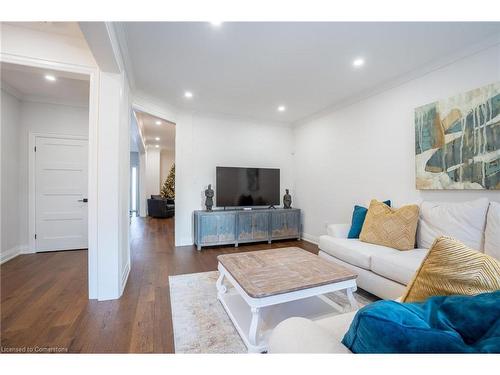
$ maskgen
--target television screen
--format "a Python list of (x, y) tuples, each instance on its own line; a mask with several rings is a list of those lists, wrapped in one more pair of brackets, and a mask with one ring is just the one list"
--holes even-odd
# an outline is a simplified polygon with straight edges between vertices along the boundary
[(219, 167), (216, 167), (216, 194), (215, 198), (217, 207), (243, 207), (280, 205), (280, 169), (260, 168)]

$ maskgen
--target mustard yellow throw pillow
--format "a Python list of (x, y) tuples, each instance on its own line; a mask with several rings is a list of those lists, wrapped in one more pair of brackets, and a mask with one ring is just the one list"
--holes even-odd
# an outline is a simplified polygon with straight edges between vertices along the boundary
[(413, 302), (422, 301), (432, 296), (455, 295), (472, 295), (495, 291), (500, 289), (500, 262), (494, 258), (478, 251), (471, 249), (458, 241), (448, 237), (441, 237), (436, 239), (413, 279), (408, 286), (402, 302)]
[(360, 241), (391, 247), (400, 250), (409, 250), (414, 248), (416, 232), (419, 215), (419, 207), (416, 205), (409, 205), (394, 209), (383, 203), (373, 199), (370, 204), (360, 236)]

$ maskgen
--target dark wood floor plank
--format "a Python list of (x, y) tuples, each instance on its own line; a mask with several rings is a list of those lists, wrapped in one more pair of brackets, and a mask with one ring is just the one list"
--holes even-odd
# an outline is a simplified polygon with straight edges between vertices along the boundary
[(131, 226), (131, 271), (123, 296), (119, 300), (98, 302), (94, 300), (88, 300), (87, 287), (87, 250), (31, 254), (19, 256), (0, 266), (1, 294), (0, 317), (0, 343), (2, 347), (56, 347), (65, 348), (70, 352), (93, 353), (174, 353), (172, 320), (168, 276), (190, 273), (212, 271), (217, 267), (217, 254), (251, 251), (292, 246), (297, 246), (314, 253), (318, 251), (317, 246), (304, 241), (282, 241), (269, 244), (263, 243), (241, 246), (237, 248), (230, 246), (207, 248), (198, 253), (194, 246), (174, 247), (174, 219), (133, 218)]

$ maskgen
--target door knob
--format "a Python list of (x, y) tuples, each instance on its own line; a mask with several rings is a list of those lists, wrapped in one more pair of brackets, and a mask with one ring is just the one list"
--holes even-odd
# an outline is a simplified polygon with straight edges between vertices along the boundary
[(86, 203), (89, 201), (87, 200), (89, 199), (86, 198), (78, 200), (78, 202), (82, 202)]

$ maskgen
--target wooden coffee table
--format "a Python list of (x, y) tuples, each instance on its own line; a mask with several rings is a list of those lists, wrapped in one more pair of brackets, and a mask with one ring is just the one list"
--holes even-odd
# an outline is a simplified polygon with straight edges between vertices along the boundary
[[(269, 334), (278, 323), (292, 316), (299, 316), (311, 319), (318, 319), (334, 313), (333, 309), (338, 311), (341, 307), (323, 295), (335, 291), (344, 290), (352, 308), (358, 308), (352, 293), (356, 290), (356, 275), (347, 269), (299, 248), (287, 248), (221, 255), (218, 256), (218, 268), (220, 275), (217, 281), (218, 298), (250, 352), (263, 352), (267, 350), (267, 342)], [(235, 287), (229, 292), (223, 283), (225, 278)]]

